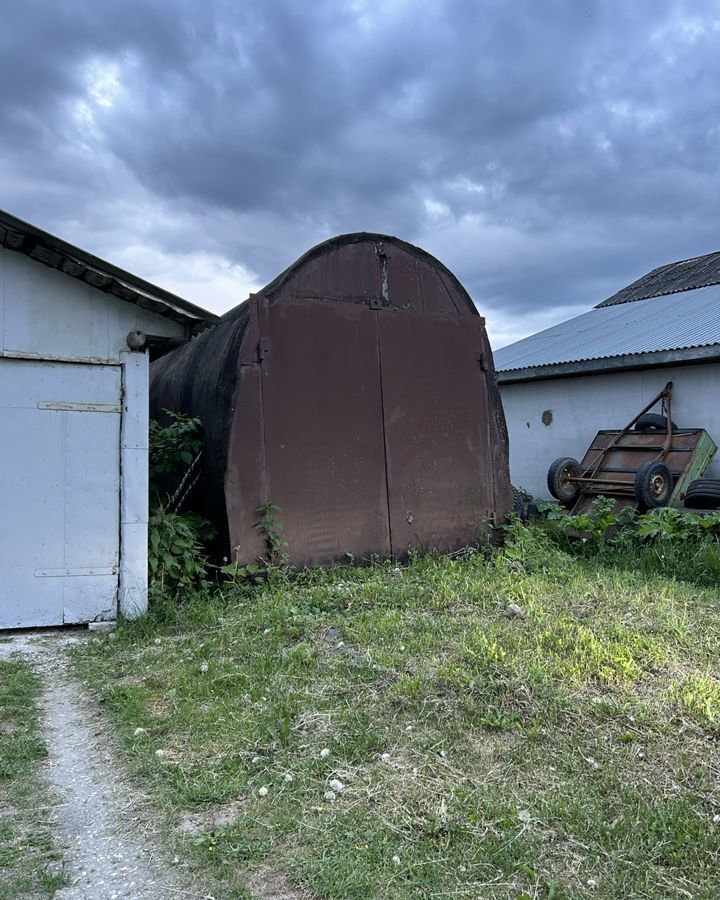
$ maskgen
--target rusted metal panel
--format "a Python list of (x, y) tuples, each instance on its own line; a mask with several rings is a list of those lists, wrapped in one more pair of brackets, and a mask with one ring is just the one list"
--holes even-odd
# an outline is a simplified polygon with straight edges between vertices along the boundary
[(249, 314), (239, 351), (239, 364), (232, 405), (232, 415), (224, 485), (230, 560), (242, 563), (254, 562), (266, 552), (265, 541), (256, 526), (258, 520), (257, 507), (268, 498), (261, 377), (262, 373), (259, 356), (260, 336), (258, 321), (259, 297), (252, 297), (249, 304)]
[(420, 312), (424, 311), (422, 296), (420, 288), (417, 260), (390, 244), (384, 243), (382, 249), (385, 259), (385, 266), (387, 286), (387, 305), (398, 306)]
[[(618, 438), (618, 431), (604, 430), (598, 433), (581, 461), (581, 470), (592, 469), (602, 459), (602, 464), (591, 482), (586, 484), (584, 489), (596, 494), (608, 491), (611, 483), (633, 486), (638, 468), (644, 463), (658, 458), (664, 449), (665, 434), (630, 431)], [(703, 429), (684, 429), (673, 432), (671, 445), (663, 460), (676, 480), (681, 477), (691, 463), (694, 454), (705, 433)], [(608, 452), (607, 448), (616, 440), (616, 444)]]
[(448, 549), (476, 542), (485, 519), (504, 520), (510, 507), (507, 435), (484, 323), (462, 285), (443, 265), (421, 250), (387, 235), (356, 234), (338, 237), (315, 247), (245, 304), (225, 315), (217, 327), (153, 364), (151, 403), (156, 416), (164, 407), (201, 417), (205, 431), (204, 474), (194, 502), (214, 521), (226, 542), (226, 551), (241, 563), (255, 560), (264, 550), (256, 525), (258, 504), (269, 501), (277, 506), (290, 559), (297, 564), (406, 553), (410, 547)]
[(489, 437), (486, 374), (481, 365), (482, 345), (478, 320), (468, 323), (462, 317), (390, 312), (379, 316), (384, 415), (390, 500), (391, 537), (394, 554), (402, 558), (411, 549), (452, 550), (478, 541), (478, 529), (494, 514), (494, 473)]
[(459, 307), (462, 312), (466, 312), (461, 305), (454, 302), (447, 289), (441, 274), (433, 266), (418, 262), (418, 274), (424, 312), (435, 313), (457, 313)]
[[(439, 261), (421, 249), (393, 237), (377, 234), (357, 233), (338, 236), (311, 249), (260, 292), (272, 302), (295, 298), (320, 299), (329, 301), (370, 303), (373, 298), (380, 305), (406, 304), (408, 298), (404, 292), (394, 291), (392, 284), (392, 271), (401, 255), (415, 261), (420, 283), (418, 301), (412, 303), (413, 308), (427, 311), (476, 316), (477, 310), (470, 297), (455, 276)], [(383, 287), (382, 253), (386, 256), (388, 263), (388, 285), (386, 296)]]
[(274, 302), (296, 299), (310, 299), (347, 302), (367, 302), (371, 299), (382, 300), (381, 272), (374, 252), (368, 252), (368, 247), (360, 242), (334, 245), (325, 253), (308, 260), (307, 264), (298, 268), (278, 292), (271, 293), (264, 289), (263, 294), (271, 297)]
[(327, 561), (351, 554), (357, 558), (390, 553), (381, 400), (380, 370), (377, 360), (377, 316), (364, 306), (337, 304), (330, 309), (322, 301), (287, 301), (269, 305), (267, 326), (268, 350), (262, 361), (262, 396), (267, 474), (267, 499), (280, 507), (284, 534), (290, 556), (298, 562)]

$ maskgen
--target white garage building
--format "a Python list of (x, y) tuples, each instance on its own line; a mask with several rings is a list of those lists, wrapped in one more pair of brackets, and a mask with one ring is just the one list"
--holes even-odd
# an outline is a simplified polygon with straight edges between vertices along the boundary
[(148, 444), (148, 349), (181, 343), (216, 319), (212, 314), (0, 211), (0, 498), (0, 628), (46, 626), (114, 619), (118, 612), (132, 618), (147, 608)]
[[(586, 313), (494, 352), (494, 358), (509, 434), (511, 480), (537, 498), (549, 498), (546, 479), (549, 464), (559, 456), (582, 458), (598, 430), (622, 428), (670, 381), (674, 383), (672, 399), (673, 419), (678, 427), (704, 427), (718, 446), (720, 441), (720, 252), (659, 267)], [(707, 474), (720, 479), (720, 454), (716, 454)]]

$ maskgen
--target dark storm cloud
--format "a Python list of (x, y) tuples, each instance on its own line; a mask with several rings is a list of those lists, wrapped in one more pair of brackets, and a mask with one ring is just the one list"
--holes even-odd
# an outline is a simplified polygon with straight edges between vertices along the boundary
[[(243, 264), (266, 281), (311, 244), (337, 231), (364, 229), (394, 232), (435, 252), (459, 274), (479, 303), (512, 316), (550, 306), (590, 305), (659, 262), (717, 249), (720, 178), (720, 4), (640, 0), (630, 5), (597, 0), (394, 2), (210, 2), (86, 2), (6, 4), (0, 36), (0, 122), (6, 199), (0, 203), (49, 227), (67, 220), (86, 220), (88, 234), (102, 232), (111, 246), (113, 228), (139, 231), (167, 252), (204, 249)], [(164, 227), (150, 229), (149, 208), (159, 211)]]

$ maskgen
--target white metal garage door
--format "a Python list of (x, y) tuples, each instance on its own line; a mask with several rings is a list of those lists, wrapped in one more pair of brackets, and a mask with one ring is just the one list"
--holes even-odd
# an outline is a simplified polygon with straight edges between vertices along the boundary
[(121, 368), (117, 366), (70, 364), (0, 358), (0, 601), (0, 628), (54, 625), (115, 617), (118, 587)]

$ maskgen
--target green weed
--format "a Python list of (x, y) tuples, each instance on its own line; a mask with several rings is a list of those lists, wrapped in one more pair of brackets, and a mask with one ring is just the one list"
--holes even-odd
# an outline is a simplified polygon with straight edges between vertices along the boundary
[(59, 854), (54, 846), (47, 813), (38, 816), (36, 810), (47, 805), (46, 787), (40, 781), (38, 770), (46, 755), (46, 749), (39, 732), (37, 704), (39, 681), (23, 662), (3, 661), (0, 665), (0, 900), (7, 900), (25, 895), (52, 897), (67, 881)]
[(406, 567), (387, 562), (290, 573), (281, 569), (265, 580), (226, 584), (212, 595), (122, 626), (116, 637), (78, 648), (78, 666), (103, 697), (142, 786), (164, 807), (171, 827), (186, 813), (205, 813), (239, 801), (243, 813), (230, 823), (178, 841), (188, 856), (240, 894), (246, 874), (263, 865), (280, 869), (319, 896), (332, 898), (645, 896), (710, 898), (717, 895), (720, 834), (712, 786), (716, 780), (720, 591), (707, 583), (709, 538), (687, 538), (683, 557), (651, 537), (635, 544), (595, 542), (596, 552), (577, 546), (553, 524), (510, 525), (505, 550), (469, 552), (461, 558), (417, 556)]

